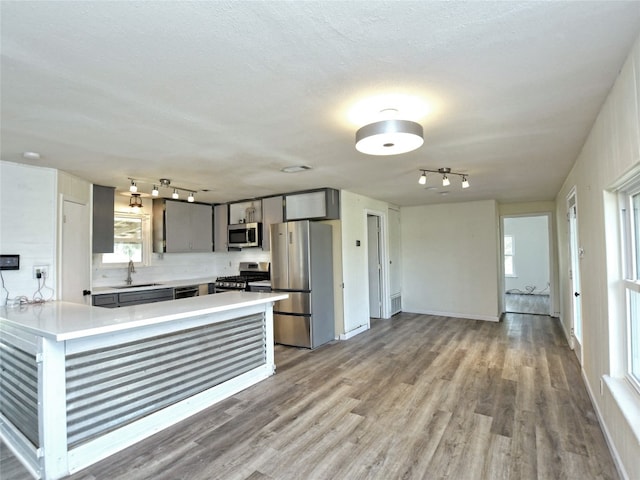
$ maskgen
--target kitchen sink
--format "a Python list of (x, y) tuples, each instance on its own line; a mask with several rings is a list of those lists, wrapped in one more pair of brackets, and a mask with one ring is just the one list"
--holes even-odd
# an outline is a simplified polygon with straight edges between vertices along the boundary
[(137, 288), (155, 286), (163, 285), (159, 283), (148, 283), (146, 284), (136, 284), (120, 286), (114, 286), (110, 288), (113, 288), (120, 289)]

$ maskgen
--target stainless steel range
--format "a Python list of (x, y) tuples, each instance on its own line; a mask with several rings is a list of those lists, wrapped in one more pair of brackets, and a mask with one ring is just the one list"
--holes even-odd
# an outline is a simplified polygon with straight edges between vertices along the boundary
[(239, 267), (239, 275), (232, 276), (218, 277), (214, 284), (216, 293), (227, 291), (249, 290), (249, 283), (259, 281), (269, 280), (270, 274), (269, 262), (240, 262)]

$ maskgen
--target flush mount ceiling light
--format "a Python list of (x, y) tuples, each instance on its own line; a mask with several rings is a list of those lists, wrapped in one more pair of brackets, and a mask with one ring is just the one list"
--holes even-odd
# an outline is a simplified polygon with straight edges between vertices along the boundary
[(27, 160), (40, 160), (41, 156), (40, 154), (36, 152), (26, 151), (27, 152), (23, 152), (23, 158)]
[(423, 129), (421, 125), (415, 122), (407, 120), (389, 119), (369, 124), (362, 127), (356, 132), (356, 149), (363, 153), (371, 155), (395, 155), (410, 152), (420, 147), (424, 143), (423, 136)]
[(421, 174), (417, 182), (421, 185), (425, 185), (427, 181), (427, 172), (434, 173), (442, 175), (442, 186), (449, 186), (451, 182), (449, 178), (450, 175), (460, 176), (462, 180), (461, 185), (463, 189), (469, 188), (470, 185), (468, 179), (469, 175), (465, 173), (460, 173), (454, 172), (449, 168), (440, 168), (436, 170), (424, 169), (419, 169)]

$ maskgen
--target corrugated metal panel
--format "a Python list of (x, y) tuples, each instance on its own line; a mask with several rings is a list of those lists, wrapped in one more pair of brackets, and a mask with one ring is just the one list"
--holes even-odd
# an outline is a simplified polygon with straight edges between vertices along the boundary
[(266, 336), (264, 326), (264, 314), (260, 313), (210, 325), (69, 356), (66, 364), (68, 444), (70, 448), (129, 423), (262, 365), (266, 362)]
[(38, 368), (35, 354), (27, 352), (15, 346), (8, 343), (8, 337), (0, 334), (0, 411), (37, 449), (39, 445), (38, 424)]

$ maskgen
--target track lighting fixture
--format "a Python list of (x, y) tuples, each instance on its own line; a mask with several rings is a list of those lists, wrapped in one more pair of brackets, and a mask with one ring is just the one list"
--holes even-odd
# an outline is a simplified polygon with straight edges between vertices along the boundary
[[(151, 196), (154, 197), (159, 197), (160, 195), (159, 187), (164, 188), (169, 188), (173, 189), (173, 192), (170, 197), (174, 199), (179, 199), (180, 197), (179, 191), (188, 192), (187, 201), (191, 203), (195, 202), (195, 194), (199, 191), (189, 188), (189, 189), (172, 185), (171, 184), (171, 180), (167, 178), (160, 178), (156, 184), (156, 182), (152, 183)], [(137, 184), (141, 182), (129, 177), (130, 183), (129, 190), (132, 194), (132, 198), (129, 205), (133, 208), (142, 206), (140, 199), (141, 195), (148, 195), (138, 193), (138, 188)], [(137, 200), (133, 199), (135, 194), (136, 196)]]
[(468, 174), (464, 173), (452, 172), (450, 168), (446, 167), (442, 168), (438, 168), (437, 170), (423, 169), (419, 169), (421, 173), (418, 182), (421, 185), (425, 185), (427, 181), (427, 172), (434, 173), (442, 175), (442, 186), (445, 187), (450, 185), (451, 183), (449, 176), (454, 175), (461, 177), (462, 181), (461, 185), (463, 189), (469, 188), (470, 184), (468, 180)]

